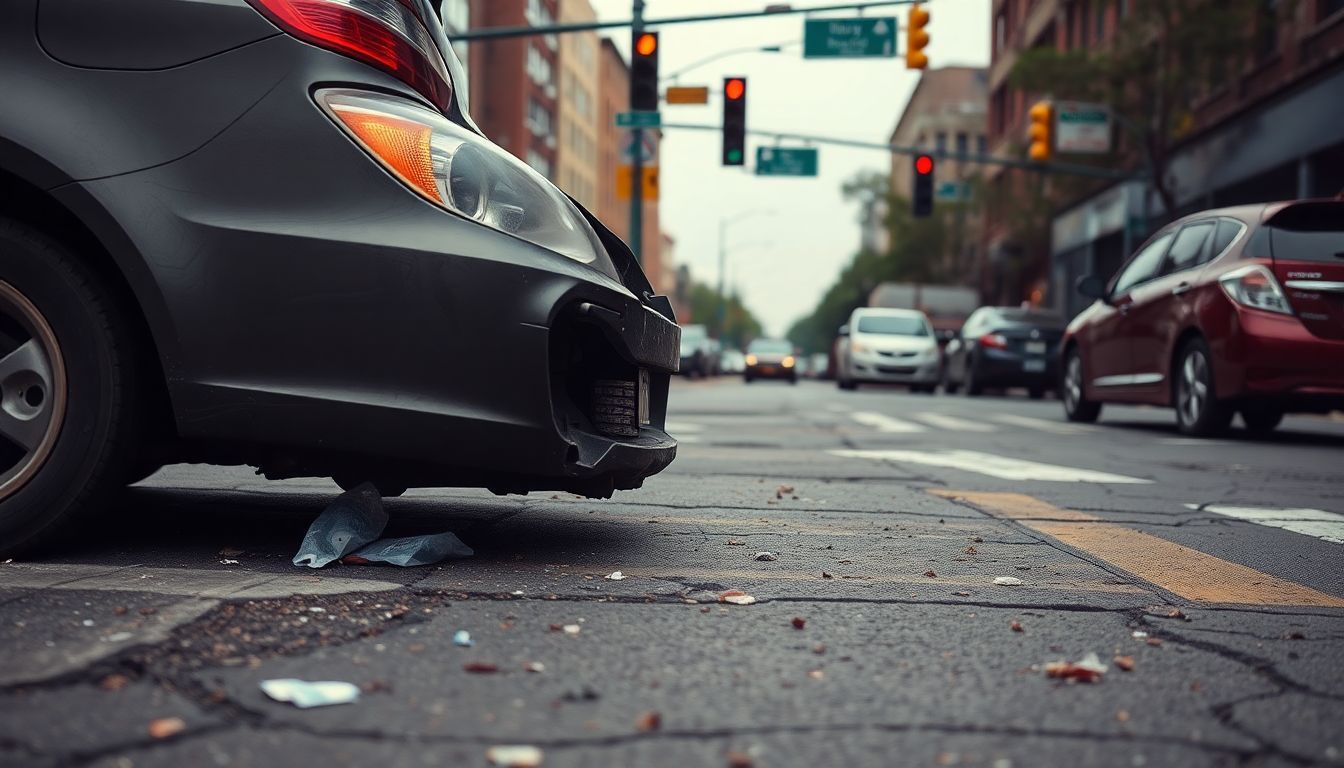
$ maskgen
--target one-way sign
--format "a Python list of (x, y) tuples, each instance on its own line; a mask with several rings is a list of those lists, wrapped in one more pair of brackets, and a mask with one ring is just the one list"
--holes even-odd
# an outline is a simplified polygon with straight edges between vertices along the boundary
[(858, 58), (895, 57), (896, 50), (897, 21), (895, 17), (858, 17), (845, 19), (805, 19), (804, 58)]

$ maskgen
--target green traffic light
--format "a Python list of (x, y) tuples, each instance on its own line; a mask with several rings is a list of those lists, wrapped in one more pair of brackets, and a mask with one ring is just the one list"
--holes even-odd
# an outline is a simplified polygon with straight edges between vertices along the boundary
[(743, 156), (741, 150), (733, 149), (728, 152), (728, 157), (731, 162), (735, 163), (741, 161)]

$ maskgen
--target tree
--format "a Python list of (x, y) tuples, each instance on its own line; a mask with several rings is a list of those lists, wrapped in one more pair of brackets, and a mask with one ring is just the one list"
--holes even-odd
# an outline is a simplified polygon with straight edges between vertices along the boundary
[(1257, 47), (1257, 40), (1275, 30), (1276, 13), (1290, 13), (1291, 0), (1275, 3), (1258, 0), (1131, 0), (1110, 47), (1083, 47), (1068, 51), (1045, 47), (1026, 51), (1015, 64), (1011, 77), (1013, 84), (1031, 93), (1062, 99), (1102, 102), (1110, 105), (1131, 145), (1120, 148), (1144, 166), (1168, 219), (1176, 213), (1175, 180), (1168, 175), (1173, 148), (1193, 127), (1192, 103), (1217, 89)]
[[(743, 348), (753, 339), (762, 335), (762, 325), (753, 314), (742, 302), (738, 294), (734, 291), (727, 298), (724, 327), (720, 340), (726, 348)], [(716, 323), (719, 309), (719, 297), (716, 289), (699, 282), (694, 282), (690, 292), (690, 308), (692, 322), (703, 324), (712, 329)]]

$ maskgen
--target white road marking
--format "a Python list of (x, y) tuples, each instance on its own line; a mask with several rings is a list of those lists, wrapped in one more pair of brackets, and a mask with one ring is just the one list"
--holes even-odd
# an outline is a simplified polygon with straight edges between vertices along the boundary
[(1185, 504), (1187, 508), (1221, 515), (1266, 526), (1278, 528), (1320, 539), (1334, 544), (1344, 544), (1344, 515), (1311, 508), (1285, 509), (1209, 505)]
[(1084, 482), (1118, 484), (1151, 484), (1149, 480), (1084, 469), (1035, 462), (964, 450), (937, 452), (902, 450), (831, 450), (830, 454), (845, 457), (900, 462), (950, 468), (1011, 480), (1059, 482)]
[(913, 418), (926, 423), (934, 427), (951, 431), (976, 432), (995, 432), (997, 428), (984, 422), (972, 421), (945, 414), (933, 412), (912, 414)]
[(1090, 428), (1065, 422), (1041, 419), (1011, 414), (1001, 414), (991, 417), (996, 421), (1005, 424), (1013, 425), (1059, 435), (1076, 435), (1091, 431)]
[(1197, 446), (1226, 445), (1231, 444), (1231, 441), (1202, 438), (1163, 438), (1158, 442), (1165, 445), (1182, 446)]
[(898, 419), (877, 412), (856, 412), (851, 414), (852, 418), (859, 423), (873, 428), (884, 433), (901, 433), (908, 434), (926, 432), (926, 428), (920, 425)]

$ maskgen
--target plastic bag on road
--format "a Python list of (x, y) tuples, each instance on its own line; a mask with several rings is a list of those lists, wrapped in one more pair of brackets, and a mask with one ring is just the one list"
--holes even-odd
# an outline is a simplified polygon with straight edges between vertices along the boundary
[(372, 484), (366, 482), (344, 493), (322, 512), (309, 528), (298, 552), (293, 559), (293, 565), (321, 568), (363, 547), (378, 538), (387, 524), (388, 517), (379, 492)]
[(412, 566), (427, 565), (450, 559), (470, 557), (475, 553), (451, 532), (437, 534), (378, 540), (356, 551), (349, 556), (350, 561), (378, 562), (401, 566)]
[(261, 681), (260, 686), (265, 694), (276, 701), (287, 702), (303, 709), (314, 707), (351, 703), (358, 700), (360, 691), (358, 687), (350, 683), (341, 681), (324, 681), (312, 682), (296, 679), (272, 679)]

